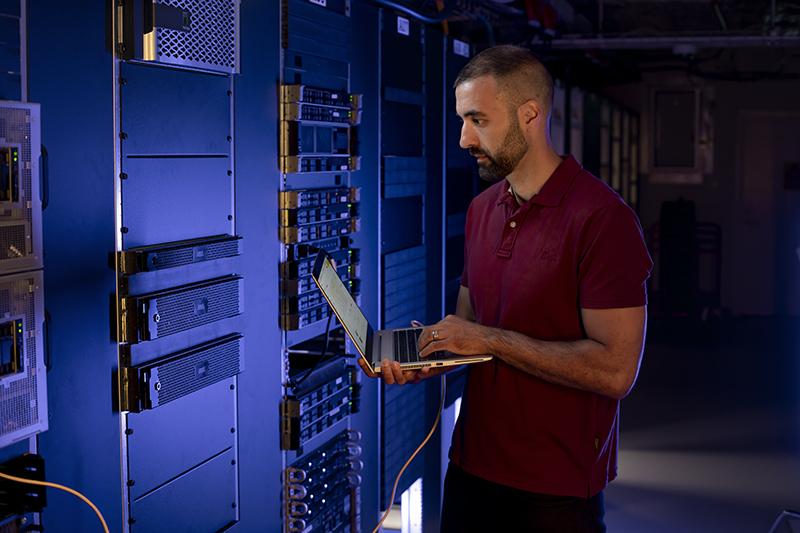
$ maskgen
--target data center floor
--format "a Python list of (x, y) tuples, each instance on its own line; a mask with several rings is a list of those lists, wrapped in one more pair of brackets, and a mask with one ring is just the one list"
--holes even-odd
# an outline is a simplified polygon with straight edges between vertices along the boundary
[(800, 392), (795, 384), (800, 370), (797, 320), (751, 318), (722, 321), (707, 330), (687, 335), (691, 328), (683, 324), (651, 322), (650, 338), (636, 388), (622, 404), (622, 412), (619, 477), (606, 491), (606, 522), (610, 533), (767, 532), (782, 509), (800, 510)]

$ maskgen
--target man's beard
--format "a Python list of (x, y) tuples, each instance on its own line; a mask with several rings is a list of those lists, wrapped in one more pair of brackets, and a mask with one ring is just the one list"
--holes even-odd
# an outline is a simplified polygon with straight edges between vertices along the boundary
[(474, 156), (482, 155), (486, 157), (486, 161), (478, 166), (481, 179), (491, 182), (495, 182), (503, 179), (514, 170), (527, 151), (528, 145), (516, 120), (512, 120), (511, 125), (507, 134), (496, 154), (492, 155), (482, 150), (476, 149), (470, 149), (470, 154)]

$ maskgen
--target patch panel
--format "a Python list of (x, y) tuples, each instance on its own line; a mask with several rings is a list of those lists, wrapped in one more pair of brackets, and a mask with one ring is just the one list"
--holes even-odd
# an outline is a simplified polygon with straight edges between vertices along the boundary
[(308, 189), (283, 191), (279, 192), (279, 208), (284, 209), (309, 208), (314, 207), (329, 206), (340, 204), (357, 203), (360, 199), (360, 189), (355, 187), (339, 187), (337, 188)]
[(303, 103), (323, 105), (351, 109), (359, 109), (361, 106), (361, 96), (356, 94), (352, 94), (342, 91), (298, 85), (287, 84), (281, 86), (281, 97), (282, 103)]
[(291, 226), (312, 224), (355, 217), (358, 213), (357, 204), (339, 204), (320, 207), (289, 209), (284, 209), (280, 210), (280, 224), (287, 227)]
[(301, 156), (284, 156), (280, 157), (280, 168), (282, 173), (286, 174), (304, 172), (329, 172), (352, 171), (359, 170), (360, 166), (360, 157), (347, 155), (341, 156)]
[[(317, 290), (317, 286), (313, 279), (309, 276), (305, 276), (297, 279), (282, 279), (280, 285), (282, 297), (288, 297), (297, 296), (312, 291)], [(354, 265), (337, 266), (337, 272), (341, 280), (346, 284), (358, 277), (359, 266), (356, 264)]]
[(284, 514), (286, 531), (297, 532), (317, 530), (329, 532), (348, 531), (359, 531), (360, 473), (362, 466), (361, 461), (360, 432), (346, 429), (312, 452), (303, 456), (284, 471)]
[[(287, 314), (303, 312), (322, 304), (328, 305), (320, 290), (316, 290), (297, 296), (286, 297), (281, 299), (281, 312)], [(360, 281), (356, 279), (354, 280), (349, 280), (346, 284), (351, 294), (355, 294), (360, 292)]]
[(280, 315), (280, 325), (281, 329), (288, 331), (298, 330), (325, 319), (331, 315), (330, 307), (326, 304), (302, 312), (288, 313), (284, 313)]
[[(315, 256), (313, 256), (295, 260), (283, 262), (280, 266), (280, 274), (283, 279), (295, 279), (311, 275), (314, 266)], [(358, 267), (359, 255), (358, 249), (342, 249), (329, 252), (338, 269), (344, 267)], [(355, 275), (359, 275), (356, 270)]]
[(296, 227), (282, 227), (279, 229), (280, 239), (284, 244), (293, 244), (326, 239), (331, 237), (347, 235), (359, 231), (360, 227), (360, 219), (353, 217), (326, 222)]

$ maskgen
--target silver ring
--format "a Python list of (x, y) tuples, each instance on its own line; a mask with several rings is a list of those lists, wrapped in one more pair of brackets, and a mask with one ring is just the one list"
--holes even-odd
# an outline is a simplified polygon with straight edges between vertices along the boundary
[(439, 339), (439, 335), (437, 330), (432, 330), (432, 337), (434, 341), (438, 341)]

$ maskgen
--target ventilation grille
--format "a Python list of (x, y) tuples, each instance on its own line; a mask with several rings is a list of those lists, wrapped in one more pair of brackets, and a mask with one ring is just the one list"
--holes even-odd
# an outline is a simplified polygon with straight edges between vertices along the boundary
[(178, 355), (175, 359), (162, 365), (157, 366), (151, 370), (149, 386), (151, 408), (157, 407), (240, 373), (242, 369), (242, 337), (237, 337), (208, 348), (199, 350), (192, 350), (185, 356)]
[(159, 270), (187, 265), (205, 261), (210, 261), (237, 256), (240, 254), (240, 239), (221, 242), (211, 243), (206, 245), (172, 249), (149, 254), (147, 261), (148, 270)]
[(158, 338), (241, 314), (241, 279), (237, 278), (211, 285), (174, 293), (156, 298), (151, 309), (152, 319), (155, 323)]
[(159, 3), (187, 11), (190, 15), (191, 28), (189, 32), (165, 28), (156, 28), (156, 61), (169, 64), (200, 68), (230, 73), (235, 73), (238, 65), (237, 56), (239, 5), (237, 0), (169, 0)]
[(19, 180), (19, 202), (0, 202), (0, 225), (5, 221), (4, 227), (0, 227), (0, 265), (6, 260), (14, 260), (28, 258), (34, 252), (31, 244), (32, 212), (31, 202), (34, 198), (32, 187), (32, 175), (33, 167), (38, 164), (38, 147), (35, 161), (32, 160), (31, 133), (32, 109), (21, 107), (6, 107), (0, 101), (0, 146), (18, 147), (19, 159), (17, 167), (18, 176), (10, 178)]
[(26, 257), (30, 252), (29, 246), (30, 244), (30, 237), (27, 224), (23, 223), (4, 224), (0, 223), (0, 260), (7, 259), (17, 259)]
[(45, 412), (44, 406), (38, 405), (46, 400), (44, 394), (44, 381), (40, 384), (39, 379), (44, 380), (44, 374), (39, 375), (40, 370), (37, 358), (36, 331), (36, 292), (41, 286), (41, 282), (31, 276), (0, 283), (0, 316), (4, 317), (1, 322), (22, 318), (25, 342), (22, 356), (24, 372), (0, 377), (0, 448), (20, 439), (47, 428), (47, 420), (40, 418), (40, 414)]

